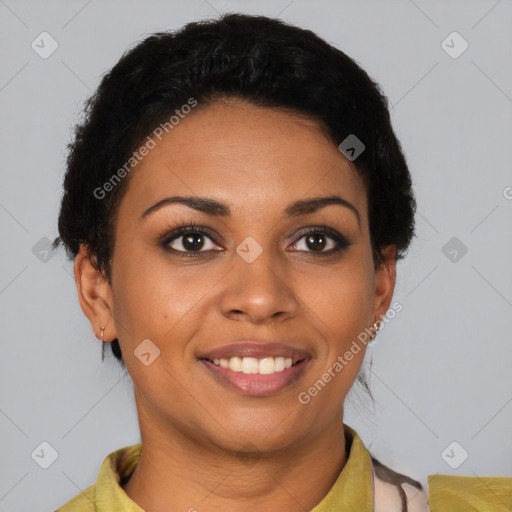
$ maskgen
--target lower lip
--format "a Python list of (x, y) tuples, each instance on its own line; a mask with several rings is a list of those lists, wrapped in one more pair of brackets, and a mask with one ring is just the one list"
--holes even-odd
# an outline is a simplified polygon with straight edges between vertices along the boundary
[(246, 374), (242, 372), (237, 372), (217, 365), (207, 360), (199, 360), (221, 382), (243, 394), (254, 396), (267, 396), (275, 394), (294, 384), (304, 372), (310, 360), (304, 359), (293, 366), (282, 371), (267, 375), (255, 374)]

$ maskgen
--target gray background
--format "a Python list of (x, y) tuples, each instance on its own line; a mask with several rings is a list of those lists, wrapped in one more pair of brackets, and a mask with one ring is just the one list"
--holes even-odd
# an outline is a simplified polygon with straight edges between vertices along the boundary
[[(78, 304), (71, 264), (62, 251), (44, 256), (45, 238), (55, 238), (66, 145), (83, 102), (125, 49), (151, 32), (177, 28), (189, 21), (216, 17), (225, 10), (276, 16), (313, 31), (357, 60), (382, 87), (389, 98), (394, 126), (409, 161), (419, 205), (418, 234), (405, 261), (399, 264), (395, 299), (404, 309), (379, 334), (366, 359), (373, 361), (370, 383), (376, 399), (374, 406), (361, 390), (354, 389), (347, 402), (346, 422), (356, 429), (373, 454), (392, 467), (425, 483), (427, 474), (512, 476), (512, 343), (512, 178), (510, 149), (512, 137), (512, 1), (488, 1), (267, 1), (80, 1), (56, 2), (0, 0), (0, 145), (0, 218), (3, 248), (0, 254), (1, 361), (0, 382), (0, 511), (52, 511), (92, 484), (105, 457), (112, 451), (140, 441), (132, 387), (108, 349), (105, 364), (100, 364), (100, 346)], [(447, 54), (440, 43), (455, 30), (469, 43), (469, 48), (456, 59)], [(43, 30), (49, 32), (60, 46), (45, 60), (30, 47)], [(30, 455), (46, 440), (59, 454), (49, 469), (42, 469)], [(453, 53), (461, 48), (460, 40), (449, 41)], [(455, 236), (455, 245), (443, 248)]]

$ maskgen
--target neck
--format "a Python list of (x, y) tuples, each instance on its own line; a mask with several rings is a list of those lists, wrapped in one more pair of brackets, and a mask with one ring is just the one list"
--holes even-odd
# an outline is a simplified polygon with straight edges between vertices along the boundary
[(169, 425), (160, 424), (160, 428), (144, 429), (141, 422), (142, 444), (143, 448), (140, 460), (130, 479), (123, 488), (127, 495), (146, 512), (160, 512), (167, 510), (199, 511), (204, 512), (222, 510), (226, 512), (254, 512), (264, 510), (268, 512), (302, 512), (313, 509), (325, 496), (334, 484), (346, 462), (346, 455), (342, 418), (342, 413), (319, 436), (278, 451), (248, 454), (245, 458), (238, 453), (222, 449), (212, 443), (200, 442), (185, 431), (169, 429)]

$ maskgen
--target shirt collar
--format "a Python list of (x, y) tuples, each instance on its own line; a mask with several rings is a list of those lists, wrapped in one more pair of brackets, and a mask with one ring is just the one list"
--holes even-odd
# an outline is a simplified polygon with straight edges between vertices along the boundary
[(137, 444), (119, 449), (107, 456), (100, 469), (96, 484), (96, 505), (99, 511), (118, 510), (124, 510), (128, 512), (144, 512), (144, 510), (131, 500), (119, 484), (120, 480), (124, 477), (130, 474), (138, 463), (142, 452), (142, 443)]
[(344, 432), (348, 454), (348, 458), (336, 481), (328, 493), (316, 507), (311, 510), (311, 512), (334, 512), (350, 510), (356, 510), (359, 512), (373, 512), (374, 508), (373, 501), (373, 472), (371, 458), (369, 453), (362, 441), (354, 430), (346, 425), (344, 425)]
[[(354, 430), (346, 425), (344, 425), (345, 440), (348, 454), (347, 460), (336, 481), (322, 501), (311, 510), (311, 512), (333, 512), (349, 510), (358, 510), (358, 512), (373, 512), (373, 481), (371, 457), (362, 441)], [(99, 510), (123, 510), (131, 512), (145, 512), (137, 504), (130, 499), (119, 484), (122, 478), (130, 474), (138, 464), (142, 451), (142, 443), (122, 448), (108, 455), (101, 466), (96, 484), (96, 504)]]

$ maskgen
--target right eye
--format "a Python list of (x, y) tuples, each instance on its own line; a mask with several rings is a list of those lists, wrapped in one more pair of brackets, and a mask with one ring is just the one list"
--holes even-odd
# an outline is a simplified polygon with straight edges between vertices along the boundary
[(165, 236), (161, 244), (164, 248), (180, 257), (193, 257), (202, 253), (220, 250), (213, 247), (217, 246), (211, 236), (208, 232), (193, 225), (189, 226), (184, 226), (172, 231)]

